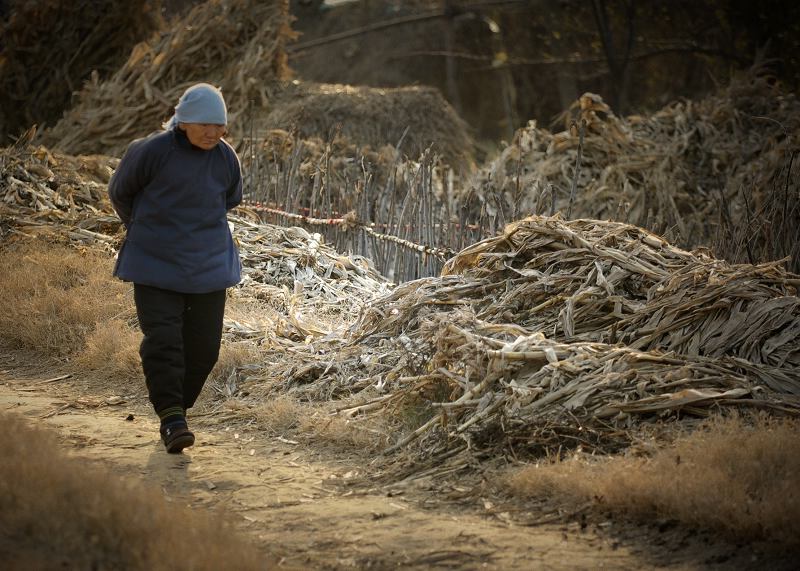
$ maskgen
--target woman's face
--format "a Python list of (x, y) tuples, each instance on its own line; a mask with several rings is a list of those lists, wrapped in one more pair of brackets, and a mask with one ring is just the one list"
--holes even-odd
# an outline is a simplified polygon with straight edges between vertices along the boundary
[(180, 127), (185, 131), (191, 144), (205, 150), (210, 150), (216, 146), (219, 141), (227, 132), (225, 125), (194, 123), (180, 123)]

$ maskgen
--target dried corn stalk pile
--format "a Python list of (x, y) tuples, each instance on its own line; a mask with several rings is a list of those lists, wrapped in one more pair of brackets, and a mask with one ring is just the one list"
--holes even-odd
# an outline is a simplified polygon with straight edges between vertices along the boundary
[[(297, 227), (282, 227), (260, 223), (242, 216), (228, 216), (234, 228), (233, 234), (239, 248), (243, 267), (243, 279), (237, 290), (237, 295), (263, 301), (276, 312), (273, 321), (276, 330), (265, 333), (282, 351), (296, 342), (304, 342), (307, 338), (328, 335), (350, 321), (368, 301), (387, 293), (392, 285), (373, 269), (370, 261), (360, 257), (342, 255), (323, 242), (322, 237)], [(250, 336), (256, 333), (258, 328), (250, 329)]]
[[(253, 316), (252, 322), (227, 321), (226, 336), (261, 344), (265, 351), (263, 391), (278, 390), (317, 400), (342, 399), (345, 414), (389, 412), (392, 419), (415, 418), (415, 429), (401, 433), (394, 447), (412, 446), (419, 456), (448, 455), (467, 446), (491, 454), (509, 444), (517, 452), (576, 445), (607, 452), (629, 444), (639, 427), (656, 419), (677, 420), (728, 407), (765, 409), (780, 414), (800, 414), (800, 306), (797, 295), (800, 277), (783, 271), (779, 265), (731, 265), (703, 253), (685, 251), (640, 228), (621, 223), (534, 216), (508, 226), (502, 234), (470, 246), (449, 261), (441, 276), (407, 283), (393, 289), (362, 258), (342, 256), (306, 230), (262, 225), (246, 216), (231, 216), (244, 267), (244, 280), (237, 293), (274, 310)], [(62, 232), (70, 241), (113, 248), (122, 231), (103, 198), (93, 198), (110, 172), (111, 158), (66, 157), (20, 144), (0, 152), (5, 218), (26, 232), (38, 227)]]
[[(770, 179), (788, 162), (792, 151), (797, 149), (800, 126), (800, 104), (794, 95), (782, 92), (779, 87), (754, 73), (736, 81), (718, 93), (697, 102), (681, 100), (651, 115), (618, 118), (597, 94), (584, 94), (565, 115), (567, 130), (554, 134), (532, 123), (518, 131), (512, 144), (480, 172), (475, 181), (464, 189), (464, 197), (477, 195), (488, 209), (507, 213), (549, 213), (555, 196), (555, 210), (567, 214), (574, 180), (577, 188), (571, 218), (611, 219), (632, 223), (664, 235), (685, 248), (712, 244), (720, 214), (720, 202), (730, 206), (735, 220), (741, 219), (745, 208), (739, 195), (743, 188), (756, 193), (752, 201), (759, 201), (758, 193), (770, 189)], [(576, 180), (581, 122), (585, 122), (581, 161)]]
[(337, 348), (320, 341), (303, 354), (305, 365), (284, 370), (282, 388), (314, 399), (358, 394), (359, 405), (348, 404), (348, 414), (389, 409), (401, 417), (410, 410), (423, 411), (430, 419), (398, 441), (396, 448), (417, 440), (423, 454), (444, 453), (466, 441), (474, 446), (513, 445), (517, 449), (579, 444), (607, 452), (630, 442), (630, 430), (651, 419), (703, 414), (719, 406), (756, 407), (800, 415), (800, 301), (797, 296), (800, 276), (786, 273), (776, 265), (753, 266), (731, 265), (703, 254), (684, 251), (639, 228), (620, 223), (533, 217), (508, 226), (504, 234), (471, 246), (449, 261), (441, 277), (410, 282), (370, 304), (350, 331), (347, 344)]
[(75, 157), (49, 151), (46, 147), (29, 145), (21, 138), (16, 144), (0, 149), (0, 218), (24, 234), (29, 234), (33, 232), (55, 234), (61, 229), (67, 232), (67, 239), (82, 241), (94, 241), (98, 235), (108, 245), (115, 241), (104, 232), (115, 233), (120, 224), (110, 209), (110, 204), (106, 196), (106, 186), (119, 159), (98, 155)]
[(35, 124), (53, 124), (69, 104), (71, 95), (95, 69), (106, 75), (123, 63), (133, 46), (163, 26), (161, 19), (161, 2), (157, 0), (130, 0), (123, 2), (115, 0), (37, 0), (24, 2), (3, 3), (10, 12), (8, 22), (0, 22), (1, 51), (0, 56), (0, 137), (6, 142), (6, 135), (15, 135)]
[(244, 131), (246, 127), (242, 118), (251, 104), (264, 109), (276, 80), (287, 73), (284, 44), (294, 36), (289, 27), (288, 1), (264, 2), (253, 0), (210, 0), (195, 6), (186, 17), (169, 31), (154, 39), (137, 45), (124, 65), (107, 81), (92, 80), (80, 93), (78, 103), (42, 138), (45, 145), (73, 154), (101, 153), (120, 156), (131, 140), (151, 133), (170, 117), (174, 106), (185, 89), (194, 83), (202, 81), (217, 85), (222, 89), (228, 106), (230, 129), (235, 133)]
[(796, 296), (800, 278), (784, 272), (778, 264), (732, 265), (704, 254), (683, 251), (640, 228), (621, 223), (580, 220), (565, 222), (557, 218), (532, 217), (508, 226), (502, 235), (474, 244), (449, 261), (443, 272), (504, 285), (503, 290), (479, 296), (471, 303), (480, 319), (495, 322), (511, 319), (514, 323), (542, 332), (554, 340), (620, 342), (637, 349), (671, 351), (683, 354), (713, 357), (736, 356), (760, 365), (800, 367), (796, 334), (800, 325), (800, 299)]

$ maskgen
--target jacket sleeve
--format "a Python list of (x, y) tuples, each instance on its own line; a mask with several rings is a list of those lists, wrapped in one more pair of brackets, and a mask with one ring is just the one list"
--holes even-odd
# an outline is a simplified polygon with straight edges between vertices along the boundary
[(147, 147), (142, 140), (136, 140), (129, 145), (108, 185), (108, 194), (113, 207), (127, 229), (131, 221), (134, 199), (137, 194), (141, 191), (150, 179), (151, 168), (147, 160)]
[(243, 187), (240, 162), (235, 152), (231, 148), (231, 166), (233, 175), (232, 179), (232, 183), (227, 192), (226, 199), (226, 209), (230, 210), (237, 206), (241, 203), (243, 196)]

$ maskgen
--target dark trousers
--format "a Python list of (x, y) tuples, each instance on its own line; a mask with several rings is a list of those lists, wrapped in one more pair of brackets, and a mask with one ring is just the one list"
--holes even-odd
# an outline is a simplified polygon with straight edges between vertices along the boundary
[(139, 349), (150, 400), (157, 413), (176, 406), (188, 409), (193, 406), (209, 374), (217, 361), (220, 347), (226, 294), (225, 290), (202, 294), (186, 294), (134, 283), (134, 296), (140, 328), (145, 335)]

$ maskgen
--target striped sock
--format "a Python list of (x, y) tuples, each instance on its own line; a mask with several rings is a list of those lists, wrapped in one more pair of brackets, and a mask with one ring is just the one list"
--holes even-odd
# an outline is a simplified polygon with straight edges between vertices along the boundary
[(162, 432), (167, 426), (173, 427), (181, 425), (186, 425), (185, 414), (184, 409), (179, 406), (173, 406), (158, 412), (161, 423)]

